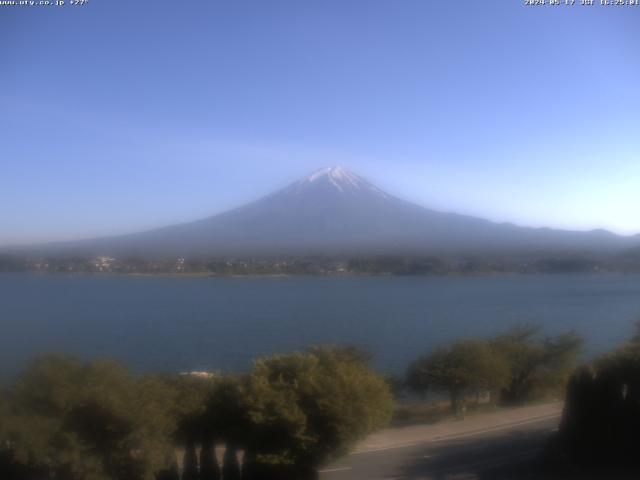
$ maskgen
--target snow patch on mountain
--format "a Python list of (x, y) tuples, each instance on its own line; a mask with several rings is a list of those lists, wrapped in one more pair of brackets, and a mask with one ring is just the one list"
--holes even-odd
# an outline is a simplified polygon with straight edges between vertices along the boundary
[(366, 180), (341, 166), (332, 166), (320, 169), (303, 179), (297, 183), (298, 191), (311, 184), (316, 184), (322, 182), (326, 182), (341, 192), (345, 193), (349, 192), (358, 191), (362, 192), (366, 191), (387, 199), (388, 194)]

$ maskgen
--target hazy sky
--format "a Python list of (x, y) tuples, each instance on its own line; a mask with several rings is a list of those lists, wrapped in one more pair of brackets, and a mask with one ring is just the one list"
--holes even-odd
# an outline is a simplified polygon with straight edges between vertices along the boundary
[(90, 0), (84, 7), (0, 7), (0, 244), (74, 238), (133, 231), (203, 217), (256, 198), (326, 165), (343, 164), (390, 192), (424, 205), (516, 223), (582, 229), (605, 227), (623, 233), (640, 233), (640, 7), (523, 6), (524, 1), (324, 0), (199, 1)]

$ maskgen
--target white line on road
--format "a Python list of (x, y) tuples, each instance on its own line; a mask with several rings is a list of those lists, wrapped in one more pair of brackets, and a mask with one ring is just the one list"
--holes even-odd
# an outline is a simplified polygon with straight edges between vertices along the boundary
[(318, 470), (318, 473), (327, 473), (343, 471), (348, 471), (352, 469), (352, 467), (341, 467), (337, 468), (332, 468), (328, 469)]
[(371, 449), (352, 452), (350, 455), (357, 455), (371, 453), (408, 447), (419, 445), (427, 442), (431, 440), (421, 440), (419, 441), (401, 443), (386, 447), (373, 448)]

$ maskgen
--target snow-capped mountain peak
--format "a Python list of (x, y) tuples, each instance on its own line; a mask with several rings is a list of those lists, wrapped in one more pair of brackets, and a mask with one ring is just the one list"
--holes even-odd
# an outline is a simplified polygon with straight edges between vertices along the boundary
[(382, 197), (387, 197), (388, 195), (377, 187), (354, 173), (341, 166), (332, 166), (319, 169), (307, 177), (299, 181), (297, 185), (299, 190), (311, 185), (325, 183), (341, 192), (346, 193), (352, 191), (356, 191), (373, 193)]

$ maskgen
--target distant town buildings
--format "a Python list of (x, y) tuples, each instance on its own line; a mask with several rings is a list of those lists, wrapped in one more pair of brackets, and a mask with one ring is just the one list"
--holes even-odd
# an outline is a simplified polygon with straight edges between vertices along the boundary
[(640, 255), (610, 257), (557, 255), (533, 255), (474, 255), (443, 257), (374, 255), (323, 257), (285, 257), (263, 258), (244, 257), (200, 258), (191, 259), (183, 257), (163, 259), (120, 258), (108, 256), (86, 257), (72, 257), (22, 258), (14, 256), (0, 256), (0, 272), (18, 271), (104, 274), (172, 274), (226, 276), (259, 275), (442, 275), (458, 274), (471, 275), (514, 272), (529, 273), (605, 272), (609, 271), (640, 272)]
[(110, 272), (115, 261), (115, 258), (105, 257), (104, 255), (93, 260), (93, 264), (98, 272)]

